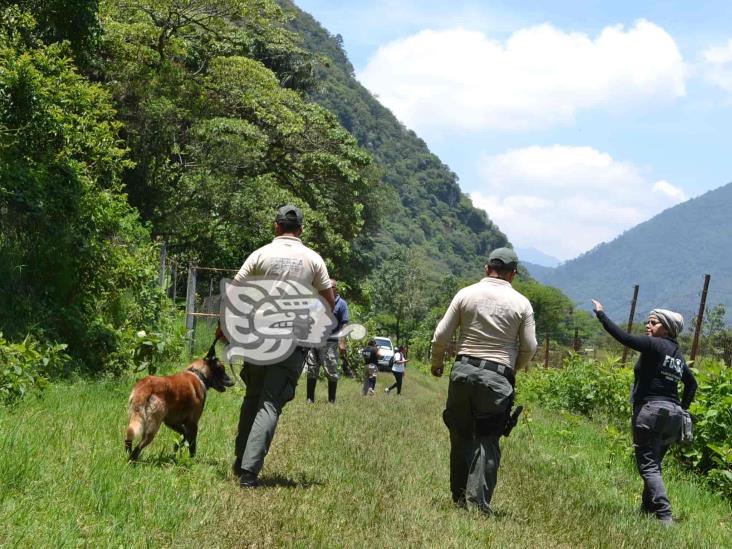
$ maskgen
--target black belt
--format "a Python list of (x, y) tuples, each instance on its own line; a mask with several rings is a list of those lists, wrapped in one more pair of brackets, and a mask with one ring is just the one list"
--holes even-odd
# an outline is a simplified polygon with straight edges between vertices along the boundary
[(470, 364), (473, 366), (495, 372), (505, 377), (510, 383), (513, 388), (515, 385), (515, 375), (513, 369), (507, 366), (486, 359), (482, 359), (468, 356), (469, 355), (456, 355), (456, 361)]

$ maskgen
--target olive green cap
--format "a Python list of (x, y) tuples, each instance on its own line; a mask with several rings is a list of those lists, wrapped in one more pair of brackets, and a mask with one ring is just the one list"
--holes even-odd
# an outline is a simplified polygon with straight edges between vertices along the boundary
[(517, 255), (513, 249), (506, 247), (502, 247), (493, 250), (488, 257), (488, 264), (497, 266), (506, 265), (511, 265), (516, 266), (519, 260)]

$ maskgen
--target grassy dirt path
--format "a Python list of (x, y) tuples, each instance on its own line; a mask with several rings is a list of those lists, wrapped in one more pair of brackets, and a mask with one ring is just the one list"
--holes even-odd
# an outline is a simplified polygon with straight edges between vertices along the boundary
[(197, 459), (171, 452), (176, 436), (164, 427), (136, 467), (126, 464), (122, 440), (126, 419), (126, 402), (133, 379), (52, 386), (42, 400), (28, 399), (13, 411), (0, 411), (0, 546), (240, 547), (244, 546), (359, 547), (372, 546), (501, 547), (732, 547), (732, 517), (729, 505), (683, 474), (672, 470), (665, 474), (678, 525), (668, 530), (636, 513), (641, 484), (632, 464), (628, 437), (579, 418), (528, 407), (528, 423), (522, 421), (509, 439), (502, 439), (503, 457), (494, 504), (496, 515), (488, 519), (451, 506), (448, 487), (448, 436), (440, 418), (448, 382), (409, 371), (402, 396), (382, 394), (390, 375), (380, 374), (377, 397), (360, 397), (360, 383), (342, 379), (336, 406), (325, 404), (326, 383), (319, 383), (316, 404), (306, 406), (302, 382), (295, 399), (286, 408), (262, 475), (264, 487), (256, 490), (239, 490), (230, 468), (241, 391), (210, 395), (201, 424)]

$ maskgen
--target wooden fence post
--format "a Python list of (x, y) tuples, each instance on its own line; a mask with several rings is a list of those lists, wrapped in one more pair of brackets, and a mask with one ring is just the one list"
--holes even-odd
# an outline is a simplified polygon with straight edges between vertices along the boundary
[(195, 310), (196, 280), (197, 276), (196, 269), (196, 265), (189, 266), (188, 274), (186, 300), (186, 334), (189, 341), (189, 357), (193, 356), (195, 324), (195, 318), (194, 314)]
[(692, 348), (690, 357), (690, 361), (694, 361), (698, 351), (699, 339), (706, 302), (707, 293), (710, 280), (710, 274), (706, 274), (700, 304), (699, 311), (697, 316)]
[(174, 304), (177, 296), (177, 263), (173, 262), (172, 263), (171, 267), (172, 273), (172, 299)]
[(164, 240), (161, 247), (160, 256), (159, 285), (161, 289), (165, 290), (166, 270), (167, 248), (167, 242)]
[[(639, 285), (635, 285), (634, 290), (629, 317), (627, 328), (627, 332), (631, 333), (632, 329), (639, 288)], [(623, 351), (621, 362), (621, 365), (625, 365), (627, 359), (628, 351), (628, 347), (624, 346)]]

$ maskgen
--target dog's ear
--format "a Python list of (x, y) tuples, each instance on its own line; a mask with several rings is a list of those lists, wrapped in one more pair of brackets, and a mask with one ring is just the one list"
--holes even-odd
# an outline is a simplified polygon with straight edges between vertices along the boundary
[(211, 360), (216, 358), (216, 351), (215, 344), (216, 346), (216, 339), (209, 349), (205, 357), (207, 361)]

